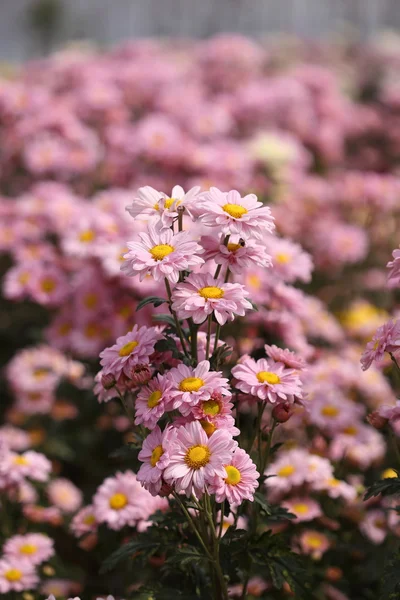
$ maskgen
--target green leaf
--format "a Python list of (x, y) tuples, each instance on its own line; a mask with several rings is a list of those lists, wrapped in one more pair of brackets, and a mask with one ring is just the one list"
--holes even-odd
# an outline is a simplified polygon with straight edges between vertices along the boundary
[(168, 323), (170, 325), (175, 328), (176, 327), (174, 318), (171, 315), (167, 314), (158, 314), (153, 316), (153, 319), (157, 321)]
[(151, 539), (145, 539), (141, 538), (141, 539), (131, 541), (119, 548), (108, 557), (103, 563), (100, 570), (100, 574), (104, 574), (112, 570), (123, 560), (130, 558), (134, 561), (138, 552), (140, 557), (144, 552), (145, 556), (150, 556), (156, 552), (160, 545), (160, 541), (156, 541)]
[(382, 581), (381, 593), (380, 600), (400, 600), (400, 579), (399, 575), (400, 569), (400, 551), (397, 551), (386, 565), (383, 576)]
[(182, 358), (182, 353), (178, 349), (175, 339), (169, 336), (164, 336), (164, 338), (156, 342), (155, 346), (155, 350), (159, 352), (166, 352), (171, 351), (174, 358)]
[(383, 479), (373, 483), (371, 487), (367, 491), (364, 497), (364, 501), (374, 496), (382, 495), (385, 496), (391, 495), (400, 494), (400, 479), (398, 476), (395, 478), (389, 478)]
[(156, 308), (157, 307), (168, 301), (164, 298), (163, 298), (155, 296), (150, 296), (145, 298), (139, 302), (136, 308), (136, 312), (140, 310), (145, 306), (149, 304), (153, 304)]
[(247, 298), (245, 299), (249, 301), (252, 306), (253, 310), (257, 312), (259, 311), (258, 305), (249, 298)]

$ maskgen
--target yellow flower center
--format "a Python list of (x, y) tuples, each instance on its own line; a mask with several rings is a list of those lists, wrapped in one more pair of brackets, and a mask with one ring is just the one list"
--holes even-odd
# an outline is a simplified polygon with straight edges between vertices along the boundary
[(349, 426), (343, 429), (343, 433), (349, 435), (356, 435), (358, 431), (356, 427), (354, 426)]
[(25, 544), (20, 547), (20, 552), (27, 555), (31, 555), (36, 553), (37, 551), (37, 546), (27, 543), (29, 544)]
[(162, 392), (159, 390), (154, 390), (156, 391), (152, 392), (148, 399), (148, 400), (147, 404), (149, 408), (153, 408), (158, 405), (159, 402), (162, 396)]
[(320, 537), (314, 534), (311, 534), (306, 537), (306, 540), (309, 546), (313, 549), (317, 549), (321, 547), (322, 545), (322, 541)]
[(277, 473), (278, 476), (283, 477), (288, 477), (294, 473), (295, 471), (295, 467), (292, 465), (286, 465), (280, 469), (279, 470)]
[(85, 332), (86, 337), (91, 338), (97, 337), (100, 333), (100, 331), (96, 324), (94, 323), (90, 323), (86, 325), (84, 330)]
[(84, 243), (88, 243), (94, 240), (95, 236), (95, 233), (91, 230), (84, 230), (86, 231), (82, 231), (79, 235), (79, 240)]
[(94, 293), (88, 293), (85, 297), (84, 302), (84, 306), (85, 304), (86, 308), (91, 309), (96, 307), (98, 303), (97, 295)]
[(303, 503), (297, 503), (293, 505), (293, 509), (296, 513), (301, 514), (306, 514), (309, 510), (309, 508), (307, 504)]
[(152, 452), (150, 463), (152, 467), (156, 467), (155, 466), (164, 452), (163, 448), (161, 445), (157, 445)]
[(5, 574), (6, 579), (10, 582), (14, 582), (19, 581), (22, 577), (22, 572), (18, 569), (13, 568), (6, 571)]
[(42, 280), (41, 284), (41, 288), (43, 292), (49, 293), (53, 291), (56, 287), (57, 284), (56, 283), (53, 279), (49, 278), (46, 278)]
[(110, 497), (109, 504), (112, 509), (116, 510), (120, 510), (124, 508), (127, 504), (128, 500), (126, 495), (122, 493), (117, 493)]
[(224, 290), (218, 287), (212, 286), (207, 286), (202, 288), (198, 290), (199, 295), (206, 299), (219, 299), (223, 297), (224, 295)]
[(220, 406), (218, 402), (214, 400), (210, 399), (210, 400), (205, 401), (202, 403), (202, 407), (203, 411), (206, 415), (215, 416), (220, 413)]
[(89, 526), (94, 524), (95, 523), (95, 519), (94, 515), (90, 514), (83, 519), (83, 522), (84, 524)]
[(284, 253), (278, 253), (275, 257), (276, 261), (281, 264), (285, 264), (289, 262), (290, 261), (290, 257), (288, 254)]
[(174, 251), (174, 247), (168, 244), (161, 244), (155, 246), (149, 250), (150, 253), (155, 261), (159, 261), (163, 260), (163, 259)]
[(209, 462), (211, 454), (209, 448), (203, 445), (197, 445), (189, 448), (186, 453), (185, 457), (185, 461), (189, 468), (192, 469), (197, 470), (205, 466)]
[(48, 369), (44, 368), (38, 368), (34, 370), (33, 374), (35, 378), (40, 379), (48, 375), (49, 371)]
[(247, 282), (249, 286), (256, 290), (259, 290), (261, 287), (261, 280), (259, 276), (255, 274), (250, 274), (247, 278)]
[(257, 373), (257, 378), (260, 383), (277, 384), (281, 381), (279, 376), (272, 372), (264, 371), (260, 371), (262, 372)]
[(332, 405), (327, 405), (322, 408), (321, 413), (323, 415), (330, 418), (336, 417), (339, 413), (340, 412), (338, 408)]
[(387, 468), (382, 474), (382, 478), (384, 479), (389, 478), (397, 478), (397, 474), (395, 470), (391, 468)]
[(72, 329), (72, 325), (69, 323), (64, 323), (59, 326), (58, 331), (59, 335), (64, 336), (68, 334), (71, 330)]
[(190, 393), (199, 391), (202, 386), (204, 385), (204, 381), (202, 379), (195, 377), (189, 377), (182, 380), (179, 385), (179, 390), (183, 392), (188, 392)]
[(340, 484), (340, 480), (339, 480), (335, 478), (330, 478), (328, 481), (328, 485), (330, 485), (332, 487), (336, 487)]
[(14, 457), (13, 462), (16, 465), (25, 466), (23, 465), (28, 465), (28, 461), (27, 458), (21, 455), (18, 455)]
[(228, 251), (235, 253), (238, 249), (242, 247), (241, 244), (228, 242), (227, 247)]
[(222, 205), (222, 209), (233, 218), (240, 219), (243, 215), (247, 214), (248, 210), (244, 207), (240, 205), (227, 203), (229, 204)]
[(214, 433), (217, 428), (215, 424), (206, 420), (200, 420), (200, 423), (203, 429), (209, 438), (213, 433)]
[(225, 469), (227, 476), (225, 479), (225, 481), (227, 484), (235, 486), (240, 483), (241, 479), (241, 474), (239, 470), (235, 467), (231, 465), (225, 467)]
[(30, 278), (30, 274), (26, 272), (24, 272), (19, 275), (18, 280), (22, 285), (26, 284), (29, 280)]
[(119, 355), (120, 357), (124, 357), (129, 356), (138, 345), (138, 341), (132, 341), (130, 342), (129, 342), (123, 346), (121, 348), (119, 351)]

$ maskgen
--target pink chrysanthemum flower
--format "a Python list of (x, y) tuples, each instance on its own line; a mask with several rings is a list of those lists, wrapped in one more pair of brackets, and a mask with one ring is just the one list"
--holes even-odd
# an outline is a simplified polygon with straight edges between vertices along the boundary
[(305, 363), (303, 358), (288, 349), (287, 348), (283, 349), (274, 345), (267, 345), (267, 343), (264, 347), (266, 354), (272, 359), (277, 362), (283, 363), (287, 367), (293, 369), (300, 370), (304, 369)]
[(16, 557), (7, 557), (0, 560), (0, 594), (7, 594), (11, 592), (19, 592), (36, 588), (39, 581), (39, 578), (35, 570), (35, 566), (30, 562), (26, 561), (21, 561), (21, 559)]
[(35, 451), (27, 451), (21, 454), (10, 452), (6, 456), (2, 466), (7, 472), (12, 482), (20, 482), (25, 478), (29, 478), (34, 480), (43, 482), (48, 479), (52, 468), (51, 462), (42, 454)]
[(330, 546), (330, 542), (326, 535), (315, 530), (304, 530), (301, 534), (298, 540), (300, 548), (303, 553), (311, 555), (316, 560), (320, 559), (324, 552), (326, 552)]
[(240, 274), (246, 269), (256, 264), (261, 267), (267, 268), (272, 266), (272, 261), (264, 246), (250, 239), (244, 240), (237, 236), (231, 236), (226, 245), (220, 240), (214, 236), (202, 236), (200, 242), (206, 252), (203, 256), (204, 260), (213, 259), (218, 264), (230, 269), (234, 273)]
[(231, 506), (236, 507), (240, 505), (245, 500), (254, 501), (253, 493), (258, 486), (258, 481), (259, 474), (256, 469), (255, 465), (248, 454), (242, 448), (237, 448), (234, 453), (229, 463), (224, 465), (225, 473), (223, 477), (219, 476), (214, 477), (209, 486), (210, 492), (215, 494), (216, 502), (223, 502), (226, 498)]
[(9, 449), (15, 451), (22, 451), (27, 449), (31, 445), (31, 441), (28, 433), (22, 429), (17, 428), (10, 424), (6, 424), (0, 428), (0, 440), (6, 443)]
[(395, 406), (385, 405), (381, 406), (378, 411), (380, 416), (384, 418), (389, 420), (390, 425), (397, 436), (400, 436), (400, 400), (397, 400)]
[(387, 263), (387, 267), (391, 269), (388, 275), (388, 285), (392, 288), (396, 287), (400, 287), (400, 249), (395, 249), (393, 252), (393, 260)]
[(93, 532), (97, 530), (97, 523), (96, 519), (94, 515), (94, 508), (91, 504), (82, 508), (74, 517), (71, 522), (70, 527), (71, 530), (76, 537), (80, 537), (85, 534)]
[(233, 403), (231, 401), (231, 394), (222, 395), (220, 392), (214, 392), (208, 400), (204, 400), (195, 405), (191, 410), (191, 415), (196, 419), (201, 419), (213, 422), (222, 416), (231, 415), (233, 407)]
[(78, 510), (82, 504), (83, 499), (83, 495), (80, 489), (75, 486), (72, 482), (65, 478), (57, 478), (50, 482), (47, 488), (47, 493), (50, 503), (66, 512), (74, 512)]
[(167, 196), (164, 192), (159, 192), (150, 186), (145, 186), (138, 189), (137, 194), (130, 205), (126, 209), (133, 218), (146, 215), (154, 219), (161, 219), (163, 226), (170, 226), (172, 222), (178, 215), (177, 209), (185, 207), (190, 214), (190, 208), (200, 191), (200, 186), (195, 186), (185, 193), (183, 188), (178, 185), (173, 187), (171, 196)]
[(33, 565), (37, 565), (46, 561), (54, 555), (54, 541), (46, 535), (38, 533), (31, 533), (24, 535), (16, 535), (8, 539), (4, 545), (3, 552), (6, 558), (10, 558), (24, 560)]
[(208, 191), (203, 194), (199, 208), (202, 212), (200, 214), (200, 221), (206, 225), (212, 227), (219, 226), (222, 232), (227, 235), (234, 234), (240, 235), (245, 238), (252, 237), (260, 239), (268, 232), (272, 232), (275, 228), (270, 209), (259, 202), (254, 194), (251, 194), (241, 197), (238, 191), (232, 190), (226, 193), (222, 192), (217, 188), (213, 187)]
[(200, 498), (213, 478), (218, 475), (222, 477), (226, 475), (224, 465), (230, 463), (233, 452), (238, 445), (225, 430), (217, 430), (209, 439), (198, 421), (194, 421), (186, 426), (177, 428), (177, 434), (170, 452), (170, 461), (164, 472), (164, 478), (166, 482), (174, 485), (177, 492), (184, 492), (189, 497), (193, 491)]
[(107, 348), (100, 353), (101, 363), (103, 368), (104, 374), (112, 373), (116, 379), (120, 376), (122, 372), (129, 378), (133, 367), (138, 364), (145, 364), (150, 362), (149, 358), (154, 351), (154, 347), (156, 343), (162, 336), (154, 327), (139, 327), (135, 325), (131, 332), (118, 338), (113, 346)]
[(144, 509), (143, 504), (143, 490), (135, 475), (132, 472), (128, 471), (124, 473), (119, 472), (113, 477), (107, 478), (98, 489), (93, 499), (94, 513), (96, 519), (98, 523), (106, 523), (112, 530), (121, 530), (125, 525), (134, 526), (143, 516)]
[(311, 256), (301, 248), (301, 246), (287, 239), (269, 236), (266, 242), (266, 249), (272, 258), (273, 270), (274, 275), (286, 282), (291, 283), (297, 280), (304, 282), (310, 282), (313, 268), (313, 262)]
[(163, 414), (170, 409), (170, 403), (171, 397), (169, 393), (171, 389), (171, 381), (165, 376), (159, 374), (149, 382), (147, 386), (143, 387), (138, 394), (135, 403), (135, 424), (138, 425), (142, 424), (149, 429), (154, 429), (158, 421)]
[(362, 368), (364, 371), (368, 369), (374, 361), (379, 362), (383, 360), (385, 352), (392, 353), (400, 352), (400, 320), (391, 320), (378, 328), (371, 341), (367, 345), (361, 359)]
[(157, 425), (153, 430), (145, 439), (141, 450), (138, 456), (139, 460), (143, 462), (137, 475), (137, 480), (154, 496), (158, 495), (163, 484), (163, 472), (168, 465), (170, 460), (170, 450), (177, 430), (168, 426), (163, 433)]
[(152, 225), (148, 225), (148, 232), (138, 234), (142, 242), (128, 242), (129, 253), (125, 254), (121, 269), (126, 275), (131, 276), (139, 274), (142, 281), (149, 274), (157, 281), (162, 281), (166, 278), (174, 284), (178, 281), (180, 272), (191, 269), (205, 262), (198, 254), (203, 252), (203, 248), (191, 239), (190, 232), (181, 232), (174, 235), (170, 228), (160, 229)]
[(261, 359), (256, 361), (249, 357), (241, 363), (235, 366), (232, 370), (232, 374), (236, 381), (236, 387), (243, 392), (251, 394), (261, 399), (274, 403), (279, 400), (292, 400), (296, 397), (302, 398), (302, 384), (296, 371), (292, 369), (286, 369), (282, 363), (275, 362), (271, 360)]
[(307, 497), (293, 497), (289, 499), (282, 502), (282, 506), (288, 510), (288, 511), (296, 516), (295, 522), (303, 522), (310, 521), (322, 515), (321, 507), (316, 501), (311, 498)]
[(225, 396), (231, 396), (228, 386), (228, 380), (222, 376), (221, 372), (210, 371), (210, 365), (209, 361), (202, 361), (194, 368), (181, 364), (169, 371), (167, 376), (171, 384), (171, 389), (170, 393), (172, 401), (172, 406), (174, 409), (178, 408), (183, 415), (190, 414), (190, 409), (202, 401), (209, 400), (212, 394), (216, 391)]
[(247, 293), (243, 285), (236, 283), (224, 283), (223, 281), (215, 280), (211, 274), (195, 274), (193, 273), (186, 278), (185, 282), (177, 285), (174, 290), (172, 296), (173, 303), (172, 307), (182, 319), (191, 317), (195, 323), (203, 323), (210, 314), (214, 314), (215, 318), (220, 325), (226, 324), (227, 319), (231, 321), (237, 316), (244, 316), (246, 310), (252, 309), (252, 305), (246, 298)]

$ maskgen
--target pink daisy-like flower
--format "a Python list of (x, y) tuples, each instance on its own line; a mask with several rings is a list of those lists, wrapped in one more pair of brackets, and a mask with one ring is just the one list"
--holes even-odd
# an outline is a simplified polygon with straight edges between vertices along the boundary
[(190, 238), (190, 232), (181, 232), (174, 235), (170, 228), (160, 229), (152, 225), (148, 225), (148, 233), (139, 233), (141, 242), (127, 242), (129, 252), (124, 255), (124, 261), (121, 266), (121, 270), (128, 276), (140, 274), (140, 281), (150, 274), (157, 281), (162, 281), (166, 278), (174, 284), (178, 281), (180, 272), (188, 270), (205, 262), (198, 254), (203, 252), (203, 248)]
[(104, 374), (113, 373), (116, 379), (120, 376), (122, 372), (129, 378), (133, 367), (138, 364), (148, 364), (150, 355), (154, 352), (155, 343), (163, 336), (153, 327), (139, 327), (135, 325), (131, 332), (118, 338), (113, 346), (107, 348), (100, 353), (101, 363), (103, 368)]
[(374, 361), (379, 362), (383, 360), (385, 352), (392, 353), (398, 352), (400, 348), (400, 320), (391, 320), (378, 328), (371, 341), (367, 345), (365, 350), (361, 358), (361, 364), (364, 371), (368, 369)]
[(374, 509), (367, 512), (363, 520), (359, 526), (361, 532), (375, 544), (381, 544), (386, 538), (388, 530), (387, 522), (385, 512), (379, 509)]
[(245, 238), (250, 237), (261, 239), (267, 232), (271, 233), (274, 229), (274, 224), (270, 209), (259, 202), (254, 194), (251, 194), (241, 197), (238, 191), (232, 190), (226, 193), (222, 192), (218, 188), (212, 187), (209, 191), (202, 194), (199, 209), (201, 210), (200, 217), (200, 221), (206, 225), (212, 227), (219, 226), (222, 232), (226, 234), (238, 234)]
[(47, 488), (47, 494), (50, 502), (55, 506), (66, 512), (76, 512), (80, 507), (83, 500), (83, 495), (80, 489), (67, 479), (63, 478), (57, 478), (50, 482)]
[(303, 358), (288, 349), (287, 348), (283, 349), (274, 345), (269, 345), (265, 344), (264, 347), (266, 354), (272, 359), (277, 362), (283, 363), (286, 367), (298, 370), (304, 369), (305, 363)]
[(91, 504), (82, 508), (74, 517), (71, 522), (70, 527), (71, 530), (76, 537), (80, 537), (85, 534), (93, 532), (97, 530), (97, 523), (96, 519), (94, 515), (94, 508)]
[(266, 242), (266, 249), (272, 258), (273, 268), (273, 273), (284, 281), (290, 283), (299, 280), (303, 282), (309, 282), (311, 279), (311, 275), (313, 268), (313, 262), (311, 256), (301, 248), (301, 246), (287, 239), (269, 236)]
[(213, 422), (224, 416), (231, 415), (233, 407), (233, 403), (231, 401), (231, 394), (223, 395), (219, 392), (214, 392), (208, 400), (203, 400), (191, 408), (191, 415), (196, 419), (206, 420), (210, 422)]
[(389, 420), (390, 425), (397, 436), (400, 436), (400, 400), (397, 400), (395, 406), (385, 405), (381, 406), (378, 411), (380, 416), (384, 418)]
[(210, 362), (206, 360), (201, 362), (194, 368), (181, 364), (169, 371), (167, 376), (171, 384), (171, 389), (170, 393), (172, 401), (172, 405), (173, 409), (178, 408), (183, 415), (190, 414), (191, 407), (196, 405), (202, 401), (209, 400), (212, 394), (216, 391), (225, 396), (231, 396), (228, 386), (228, 380), (222, 376), (221, 372), (210, 371)]
[(39, 533), (31, 533), (24, 535), (16, 535), (8, 539), (4, 545), (3, 552), (6, 558), (10, 558), (29, 561), (28, 562), (33, 565), (37, 565), (46, 561), (54, 555), (54, 541), (47, 536)]
[(294, 400), (294, 397), (302, 398), (302, 384), (296, 371), (292, 369), (288, 369), (281, 363), (270, 360), (262, 359), (256, 361), (249, 357), (241, 363), (235, 366), (232, 370), (232, 374), (236, 381), (236, 387), (241, 391), (256, 396), (260, 399), (274, 403), (280, 400)]
[(153, 430), (145, 439), (141, 450), (138, 456), (139, 460), (143, 462), (137, 475), (137, 480), (154, 496), (158, 495), (161, 489), (163, 482), (163, 472), (168, 465), (170, 460), (170, 451), (177, 429), (168, 426), (163, 433), (157, 425)]
[(36, 587), (39, 582), (39, 578), (32, 563), (25, 560), (23, 561), (18, 557), (6, 557), (0, 560), (0, 593), (5, 594), (12, 592), (19, 592), (36, 588)]
[(225, 469), (225, 473), (223, 477), (219, 476), (215, 476), (209, 486), (209, 491), (215, 494), (216, 502), (223, 502), (226, 498), (231, 506), (236, 507), (240, 505), (245, 500), (254, 501), (254, 492), (258, 486), (258, 481), (259, 474), (256, 469), (255, 465), (248, 454), (242, 448), (237, 448), (234, 452), (232, 457), (229, 463), (224, 465)]
[(134, 526), (143, 516), (143, 507), (141, 503), (143, 500), (142, 488), (134, 473), (128, 471), (124, 473), (119, 472), (113, 477), (107, 478), (98, 489), (93, 499), (94, 515), (98, 523), (106, 523), (112, 530), (121, 530), (125, 525)]
[(8, 453), (2, 465), (12, 481), (16, 483), (21, 481), (25, 478), (29, 478), (34, 480), (43, 482), (48, 479), (52, 468), (51, 462), (42, 454), (35, 451), (27, 451), (21, 454), (12, 452)]
[(264, 246), (250, 239), (244, 240), (237, 236), (230, 236), (229, 240), (225, 246), (222, 239), (220, 240), (214, 236), (202, 236), (200, 242), (206, 252), (203, 256), (204, 260), (213, 259), (218, 265), (222, 265), (228, 268), (234, 273), (241, 273), (246, 269), (255, 264), (261, 267), (267, 268), (272, 266), (272, 261)]
[(200, 190), (200, 186), (195, 186), (185, 193), (183, 188), (178, 185), (173, 187), (171, 196), (167, 196), (164, 192), (159, 192), (150, 186), (145, 186), (138, 189), (137, 194), (130, 205), (126, 209), (133, 218), (140, 216), (147, 215), (161, 221), (164, 226), (170, 226), (172, 222), (178, 215), (177, 209), (185, 207), (190, 214), (190, 206), (195, 202)]
[(191, 317), (195, 323), (202, 323), (210, 314), (214, 314), (215, 318), (220, 325), (226, 324), (227, 319), (231, 321), (237, 316), (244, 316), (246, 310), (252, 309), (252, 305), (246, 298), (247, 292), (242, 284), (234, 283), (225, 283), (219, 280), (215, 280), (211, 274), (198, 274), (192, 273), (186, 278), (185, 282), (177, 285), (172, 294), (172, 307), (182, 319)]
[(308, 554), (316, 560), (320, 559), (324, 552), (326, 552), (330, 546), (330, 542), (326, 535), (315, 530), (306, 530), (302, 532), (298, 540), (301, 549), (303, 553)]
[(289, 499), (282, 502), (282, 506), (288, 510), (288, 511), (296, 516), (295, 523), (310, 521), (322, 515), (321, 507), (316, 501), (311, 498), (307, 497), (293, 497)]
[(233, 452), (238, 445), (225, 430), (217, 430), (209, 439), (198, 421), (194, 421), (185, 426), (177, 428), (177, 434), (170, 452), (170, 461), (164, 472), (164, 478), (166, 482), (174, 485), (177, 492), (184, 492), (189, 497), (193, 491), (198, 497), (202, 496), (207, 486), (215, 476), (226, 476), (224, 465), (230, 463)]
[(395, 249), (393, 252), (393, 260), (387, 263), (387, 267), (391, 269), (388, 275), (388, 285), (392, 288), (396, 287), (400, 287), (400, 249)]
[(154, 429), (159, 419), (169, 408), (171, 398), (169, 394), (171, 387), (171, 381), (165, 376), (159, 374), (149, 382), (147, 386), (143, 387), (138, 394), (135, 403), (135, 424), (138, 425), (142, 424), (150, 430)]

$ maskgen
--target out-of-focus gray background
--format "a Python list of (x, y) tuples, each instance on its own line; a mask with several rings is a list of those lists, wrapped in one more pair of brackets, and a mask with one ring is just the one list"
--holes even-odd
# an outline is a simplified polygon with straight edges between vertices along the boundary
[(363, 39), (382, 29), (400, 27), (400, 0), (0, 0), (0, 60), (22, 60), (48, 52), (72, 40), (90, 39), (100, 44), (108, 45), (129, 38), (154, 36), (183, 37), (206, 37), (222, 31), (238, 32), (249, 35), (261, 35), (271, 33), (286, 33), (315, 38), (329, 38), (345, 33), (352, 33)]

